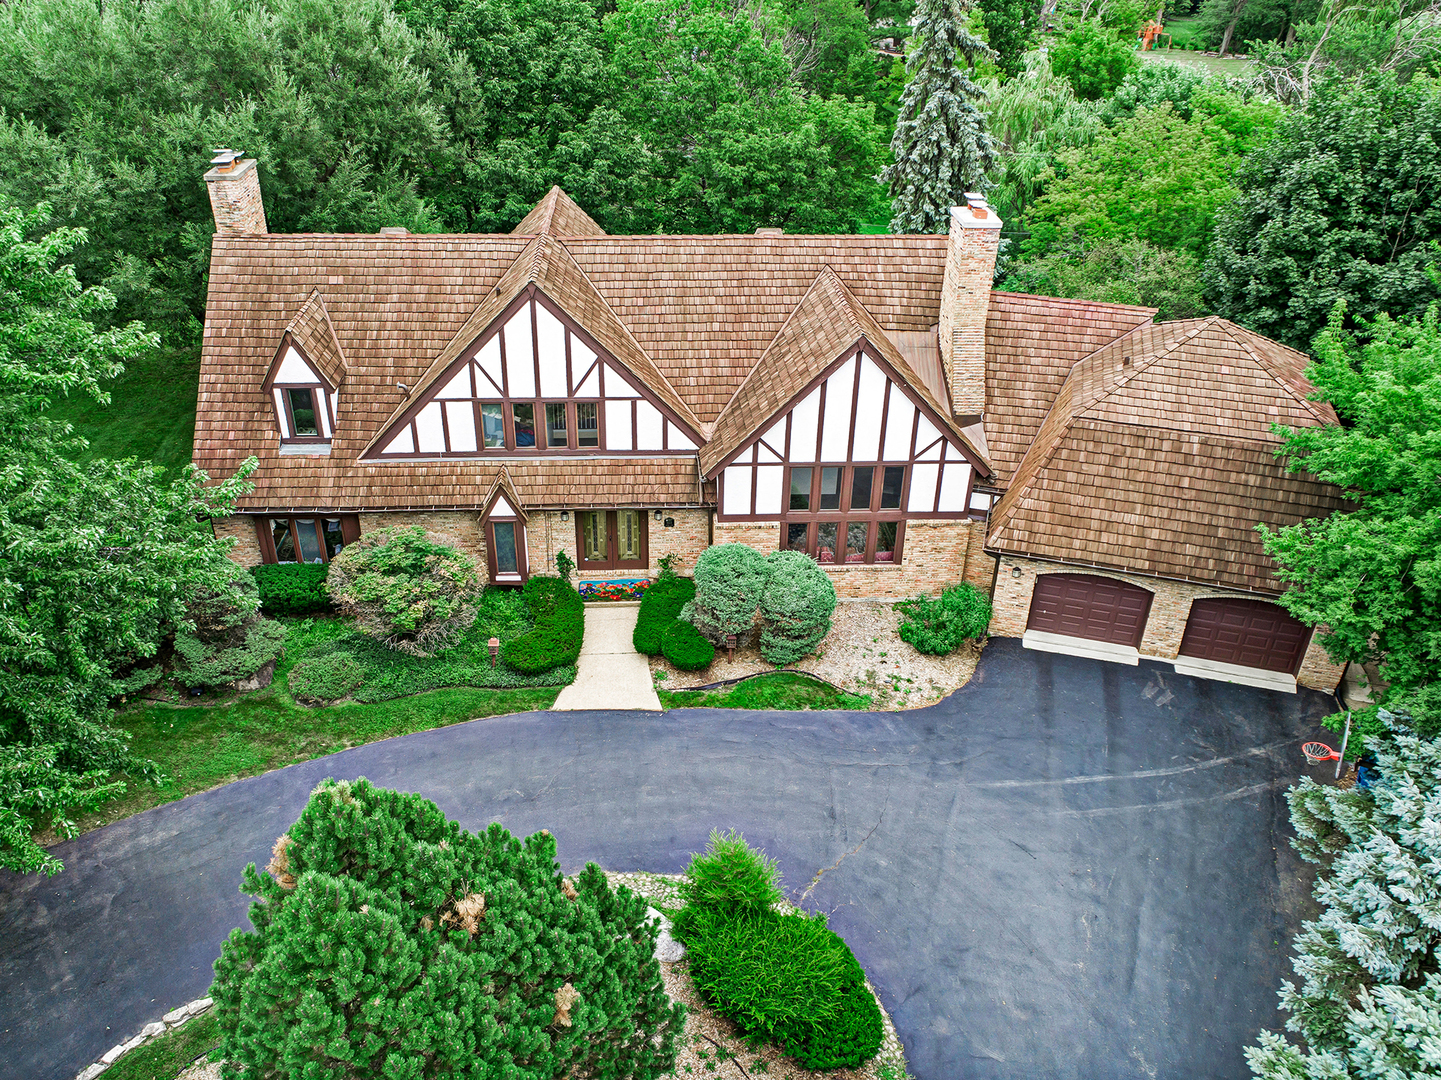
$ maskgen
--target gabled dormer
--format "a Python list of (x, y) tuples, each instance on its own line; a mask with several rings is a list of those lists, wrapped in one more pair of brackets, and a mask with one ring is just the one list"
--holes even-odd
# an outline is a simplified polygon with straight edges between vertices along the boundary
[(281, 454), (328, 454), (334, 435), (340, 386), (345, 372), (344, 358), (319, 291), (313, 291), (286, 329), (265, 378), (263, 388), (272, 405), (279, 434)]

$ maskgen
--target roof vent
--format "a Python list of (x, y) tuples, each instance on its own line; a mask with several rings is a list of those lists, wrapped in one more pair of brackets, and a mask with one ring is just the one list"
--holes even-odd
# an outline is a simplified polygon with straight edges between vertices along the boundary
[(379, 235), (384, 236), (406, 236), (410, 234), (408, 228), (401, 226), (389, 226), (383, 227), (379, 230)]
[(775, 227), (760, 227), (755, 230), (755, 235), (760, 236), (780, 236), (784, 235), (784, 229)]

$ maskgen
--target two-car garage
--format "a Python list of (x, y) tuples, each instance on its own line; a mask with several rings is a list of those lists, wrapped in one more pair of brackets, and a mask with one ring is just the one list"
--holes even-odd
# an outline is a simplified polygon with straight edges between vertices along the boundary
[[(1310, 630), (1274, 603), (1242, 597), (1207, 597), (1191, 601), (1175, 664), (1179, 673), (1291, 691), (1310, 637)], [(1152, 606), (1153, 592), (1130, 582), (1094, 574), (1050, 573), (1036, 577), (1023, 641), (1026, 647), (1137, 664)]]

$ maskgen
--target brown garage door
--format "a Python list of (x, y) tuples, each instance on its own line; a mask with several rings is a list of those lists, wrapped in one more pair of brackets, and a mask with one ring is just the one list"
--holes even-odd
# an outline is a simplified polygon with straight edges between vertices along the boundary
[(1082, 574), (1046, 574), (1037, 579), (1028, 619), (1027, 629), (1135, 647), (1140, 644), (1153, 595), (1145, 589), (1114, 579)]
[(1310, 630), (1277, 605), (1263, 601), (1233, 598), (1214, 598), (1193, 601), (1180, 650), (1180, 655), (1249, 667), (1295, 674), (1310, 635)]

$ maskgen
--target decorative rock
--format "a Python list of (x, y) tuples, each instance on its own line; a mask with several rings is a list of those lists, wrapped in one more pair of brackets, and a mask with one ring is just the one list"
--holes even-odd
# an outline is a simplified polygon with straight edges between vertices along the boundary
[(124, 1054), (126, 1049), (125, 1044), (121, 1043), (114, 1046), (100, 1057), (100, 1063), (106, 1066), (112, 1064)]
[(144, 1027), (141, 1032), (141, 1036), (147, 1039), (153, 1038), (163, 1033), (167, 1026), (162, 1022), (152, 1022)]
[(213, 998), (207, 997), (193, 1001), (186, 1006), (188, 1012), (192, 1016), (205, 1011), (211, 1007), (213, 1003)]
[(170, 1027), (177, 1026), (182, 1023), (188, 1018), (189, 1014), (187, 1010), (187, 1006), (181, 1006), (165, 1014), (162, 1019), (163, 1023)]
[(137, 1048), (145, 1043), (149, 1038), (143, 1033), (133, 1037), (122, 1046), (122, 1053), (127, 1053)]
[(78, 1074), (76, 1080), (92, 1080), (107, 1068), (105, 1064), (97, 1062)]
[(671, 921), (655, 908), (647, 908), (647, 918), (659, 920), (660, 925), (655, 948), (655, 955), (657, 960), (664, 963), (674, 963), (684, 959), (686, 952), (685, 947), (671, 935)]

